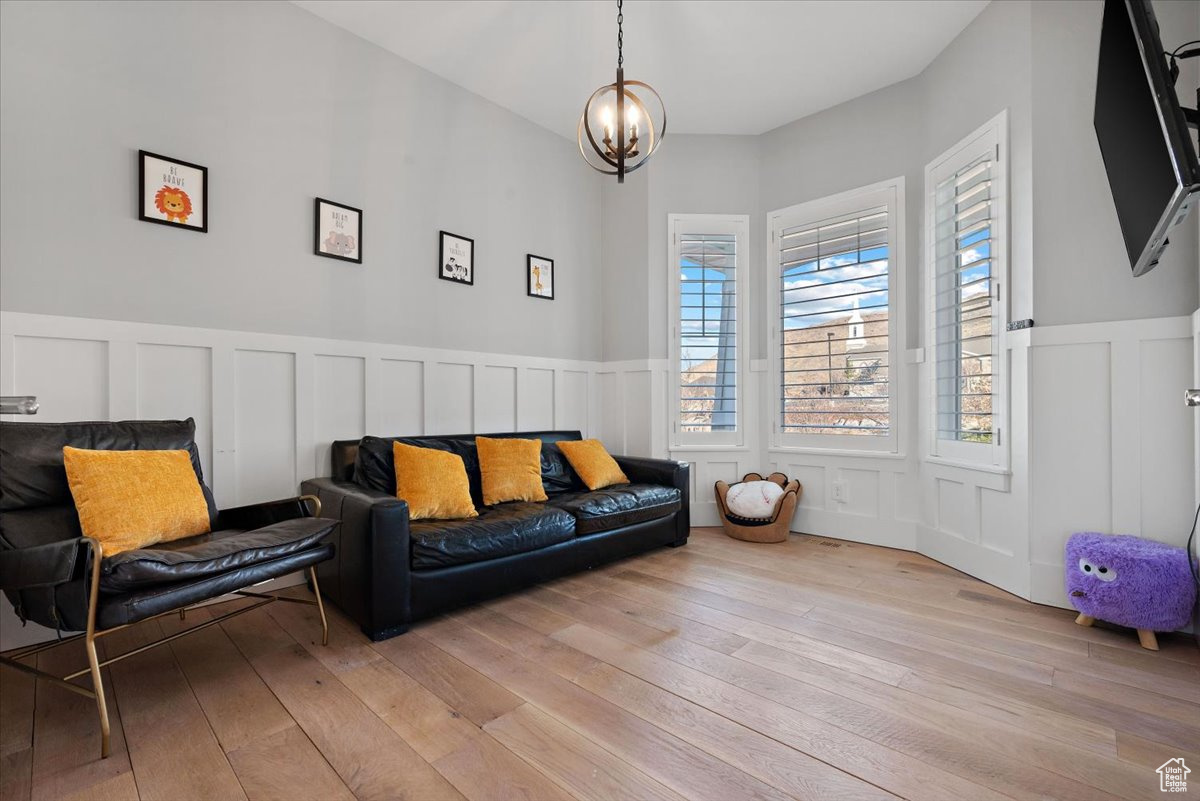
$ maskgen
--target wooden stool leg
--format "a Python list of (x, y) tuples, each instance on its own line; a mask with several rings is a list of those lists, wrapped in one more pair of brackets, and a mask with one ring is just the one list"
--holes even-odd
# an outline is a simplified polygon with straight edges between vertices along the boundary
[(1157, 651), (1159, 649), (1154, 631), (1142, 629), (1137, 629), (1139, 640), (1142, 647), (1148, 650)]
[(1075, 621), (1076, 623), (1082, 626), (1089, 627), (1093, 625), (1095, 621), (1094, 617), (1081, 613), (1080, 612)]

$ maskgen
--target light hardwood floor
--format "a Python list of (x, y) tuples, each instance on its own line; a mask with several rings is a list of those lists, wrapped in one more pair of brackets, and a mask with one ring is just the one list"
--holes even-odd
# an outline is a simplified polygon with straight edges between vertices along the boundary
[[(0, 799), (206, 799), (785, 799), (1133, 799), (1161, 797), (1155, 767), (1179, 755), (1193, 765), (1200, 788), (1200, 654), (1188, 636), (1162, 636), (1160, 653), (1142, 651), (1133, 632), (1076, 626), (1071, 612), (1030, 604), (915, 554), (801, 535), (775, 546), (734, 542), (715, 529), (696, 529), (687, 547), (648, 554), (418, 625), (404, 636), (373, 645), (333, 609), (329, 647), (321, 647), (314, 608), (278, 603), (106, 669), (113, 720), (113, 756), (101, 762), (93, 702), (6, 669), (0, 676)], [(125, 649), (184, 624), (168, 617), (112, 636), (105, 646)], [(37, 658), (58, 670), (84, 664), (78, 644), (49, 651)], [(189, 625), (221, 607), (190, 612)]]

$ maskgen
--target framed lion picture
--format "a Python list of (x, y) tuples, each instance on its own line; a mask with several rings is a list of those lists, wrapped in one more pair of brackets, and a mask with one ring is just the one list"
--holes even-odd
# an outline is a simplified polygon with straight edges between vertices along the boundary
[(207, 203), (208, 187), (207, 168), (142, 150), (139, 154), (139, 220), (202, 232), (208, 232)]

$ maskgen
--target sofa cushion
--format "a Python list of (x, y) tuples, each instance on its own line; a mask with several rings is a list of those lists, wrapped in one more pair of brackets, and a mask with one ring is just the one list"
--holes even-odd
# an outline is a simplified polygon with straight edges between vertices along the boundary
[(410, 537), (412, 545), (411, 565), (414, 570), (423, 570), (477, 562), (531, 551), (573, 539), (576, 531), (576, 521), (572, 515), (560, 509), (540, 503), (516, 502), (485, 508), (476, 519), (449, 521), (417, 521), (410, 523)]
[(452, 453), (462, 458), (469, 482), (472, 500), (476, 506), (482, 506), (482, 493), (478, 457), (474, 441), (455, 438), (421, 437), (406, 438), (402, 437), (383, 438), (365, 435), (360, 442), (355, 466), (354, 481), (361, 486), (396, 496), (396, 477), (394, 463), (393, 443), (426, 448)]
[(551, 498), (548, 504), (568, 512), (576, 519), (576, 531), (578, 535), (597, 533), (667, 516), (681, 509), (681, 492), (673, 487), (645, 484), (621, 484), (594, 491), (570, 493)]
[(286, 556), (315, 546), (336, 527), (337, 521), (324, 518), (296, 518), (247, 532), (234, 529), (224, 530), (159, 544), (151, 547), (127, 551), (102, 559), (100, 587), (103, 592), (126, 592), (153, 585), (197, 580)]

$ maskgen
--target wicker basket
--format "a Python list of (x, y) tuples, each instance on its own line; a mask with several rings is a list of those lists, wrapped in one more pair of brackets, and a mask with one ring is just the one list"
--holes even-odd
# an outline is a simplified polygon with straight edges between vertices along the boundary
[(715, 490), (718, 509), (725, 532), (729, 537), (745, 541), (765, 543), (782, 542), (786, 540), (789, 532), (789, 525), (802, 492), (802, 485), (796, 480), (789, 481), (786, 475), (777, 472), (765, 477), (757, 473), (746, 474), (740, 483), (766, 480), (777, 484), (785, 490), (777, 501), (771, 519), (751, 519), (741, 518), (730, 514), (726, 504), (726, 497), (731, 485), (723, 481), (716, 482)]

